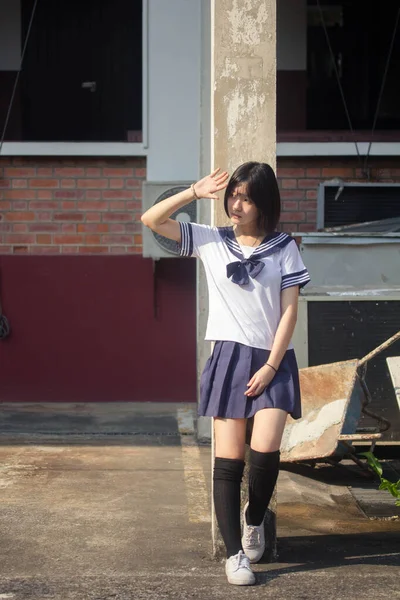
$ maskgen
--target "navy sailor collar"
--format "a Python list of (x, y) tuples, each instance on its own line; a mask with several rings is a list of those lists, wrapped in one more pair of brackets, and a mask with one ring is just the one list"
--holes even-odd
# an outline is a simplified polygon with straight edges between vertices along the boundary
[[(290, 243), (293, 239), (291, 236), (283, 232), (274, 232), (265, 236), (260, 245), (255, 247), (249, 258), (254, 259), (261, 259), (275, 253)], [(232, 254), (241, 261), (246, 260), (243, 253), (240, 245), (237, 241), (232, 227), (219, 227), (218, 230), (220, 236)]]
[(238, 260), (230, 263), (226, 265), (226, 275), (232, 282), (241, 286), (249, 284), (250, 278), (255, 279), (266, 265), (260, 260), (277, 252), (289, 244), (293, 238), (285, 233), (275, 232), (266, 236), (260, 245), (256, 247), (249, 257), (245, 258), (241, 248), (237, 241), (233, 231), (233, 227), (223, 227), (218, 229), (219, 234), (229, 250)]

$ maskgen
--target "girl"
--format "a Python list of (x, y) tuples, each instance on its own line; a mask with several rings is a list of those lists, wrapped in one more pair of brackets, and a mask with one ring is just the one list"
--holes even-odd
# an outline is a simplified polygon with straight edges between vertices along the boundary
[[(288, 413), (295, 419), (301, 416), (298, 369), (291, 340), (297, 317), (298, 292), (310, 279), (293, 238), (276, 230), (280, 215), (280, 195), (275, 175), (271, 167), (265, 163), (247, 162), (236, 169), (228, 183), (228, 174), (217, 169), (184, 191), (151, 207), (142, 217), (142, 222), (156, 232), (179, 243), (182, 255), (199, 257), (205, 266), (209, 295), (209, 312), (206, 339), (216, 343), (202, 375), (199, 410), (200, 415), (213, 417), (215, 438), (214, 501), (216, 516), (227, 551), (226, 572), (229, 583), (240, 585), (252, 585), (256, 581), (249, 562), (257, 562), (263, 555), (265, 547), (263, 520), (275, 486), (278, 474), (281, 439)], [(216, 193), (226, 188), (223, 206), (232, 223), (232, 227), (219, 227), (177, 222), (168, 217), (191, 200), (203, 198), (218, 199)], [(244, 528), (242, 537), (240, 527), (240, 486), (244, 468), (246, 420), (254, 417), (250, 449), (249, 501), (244, 510)]]

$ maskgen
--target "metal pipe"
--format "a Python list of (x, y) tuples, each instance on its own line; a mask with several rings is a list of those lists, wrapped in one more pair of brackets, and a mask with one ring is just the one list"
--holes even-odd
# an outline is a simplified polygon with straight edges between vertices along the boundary
[(397, 333), (383, 343), (361, 359), (360, 359), (358, 363), (358, 367), (359, 367), (366, 363), (381, 352), (388, 348), (391, 345), (395, 342), (399, 340), (400, 340), (400, 331), (397, 332)]

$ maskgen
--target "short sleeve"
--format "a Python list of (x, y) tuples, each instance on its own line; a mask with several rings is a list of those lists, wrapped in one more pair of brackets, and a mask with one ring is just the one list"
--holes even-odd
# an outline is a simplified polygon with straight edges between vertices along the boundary
[(215, 228), (210, 226), (184, 222), (180, 222), (181, 237), (180, 250), (180, 256), (187, 256), (201, 257), (202, 249), (207, 245), (216, 241), (215, 238)]
[(298, 286), (301, 288), (307, 284), (310, 280), (309, 274), (303, 262), (297, 245), (293, 238), (282, 250), (281, 267), (282, 279), (281, 286), (281, 290), (294, 286)]

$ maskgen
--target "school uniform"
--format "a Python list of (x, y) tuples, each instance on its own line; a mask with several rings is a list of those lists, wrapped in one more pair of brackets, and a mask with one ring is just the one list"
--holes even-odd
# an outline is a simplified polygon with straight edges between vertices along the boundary
[(290, 344), (272, 381), (260, 395), (250, 398), (244, 395), (250, 378), (267, 362), (281, 317), (280, 295), (282, 290), (292, 286), (302, 287), (311, 281), (294, 239), (286, 233), (275, 232), (266, 236), (261, 244), (255, 248), (238, 245), (232, 227), (217, 227), (181, 222), (181, 256), (193, 256), (201, 259), (204, 266), (208, 285), (209, 305), (208, 321), (205, 339), (215, 342), (214, 350), (207, 362), (201, 378), (199, 412), (201, 416), (232, 418), (250, 418), (259, 410), (266, 408), (279, 408), (285, 410), (295, 419), (301, 418), (301, 404), (298, 369), (293, 346)]

